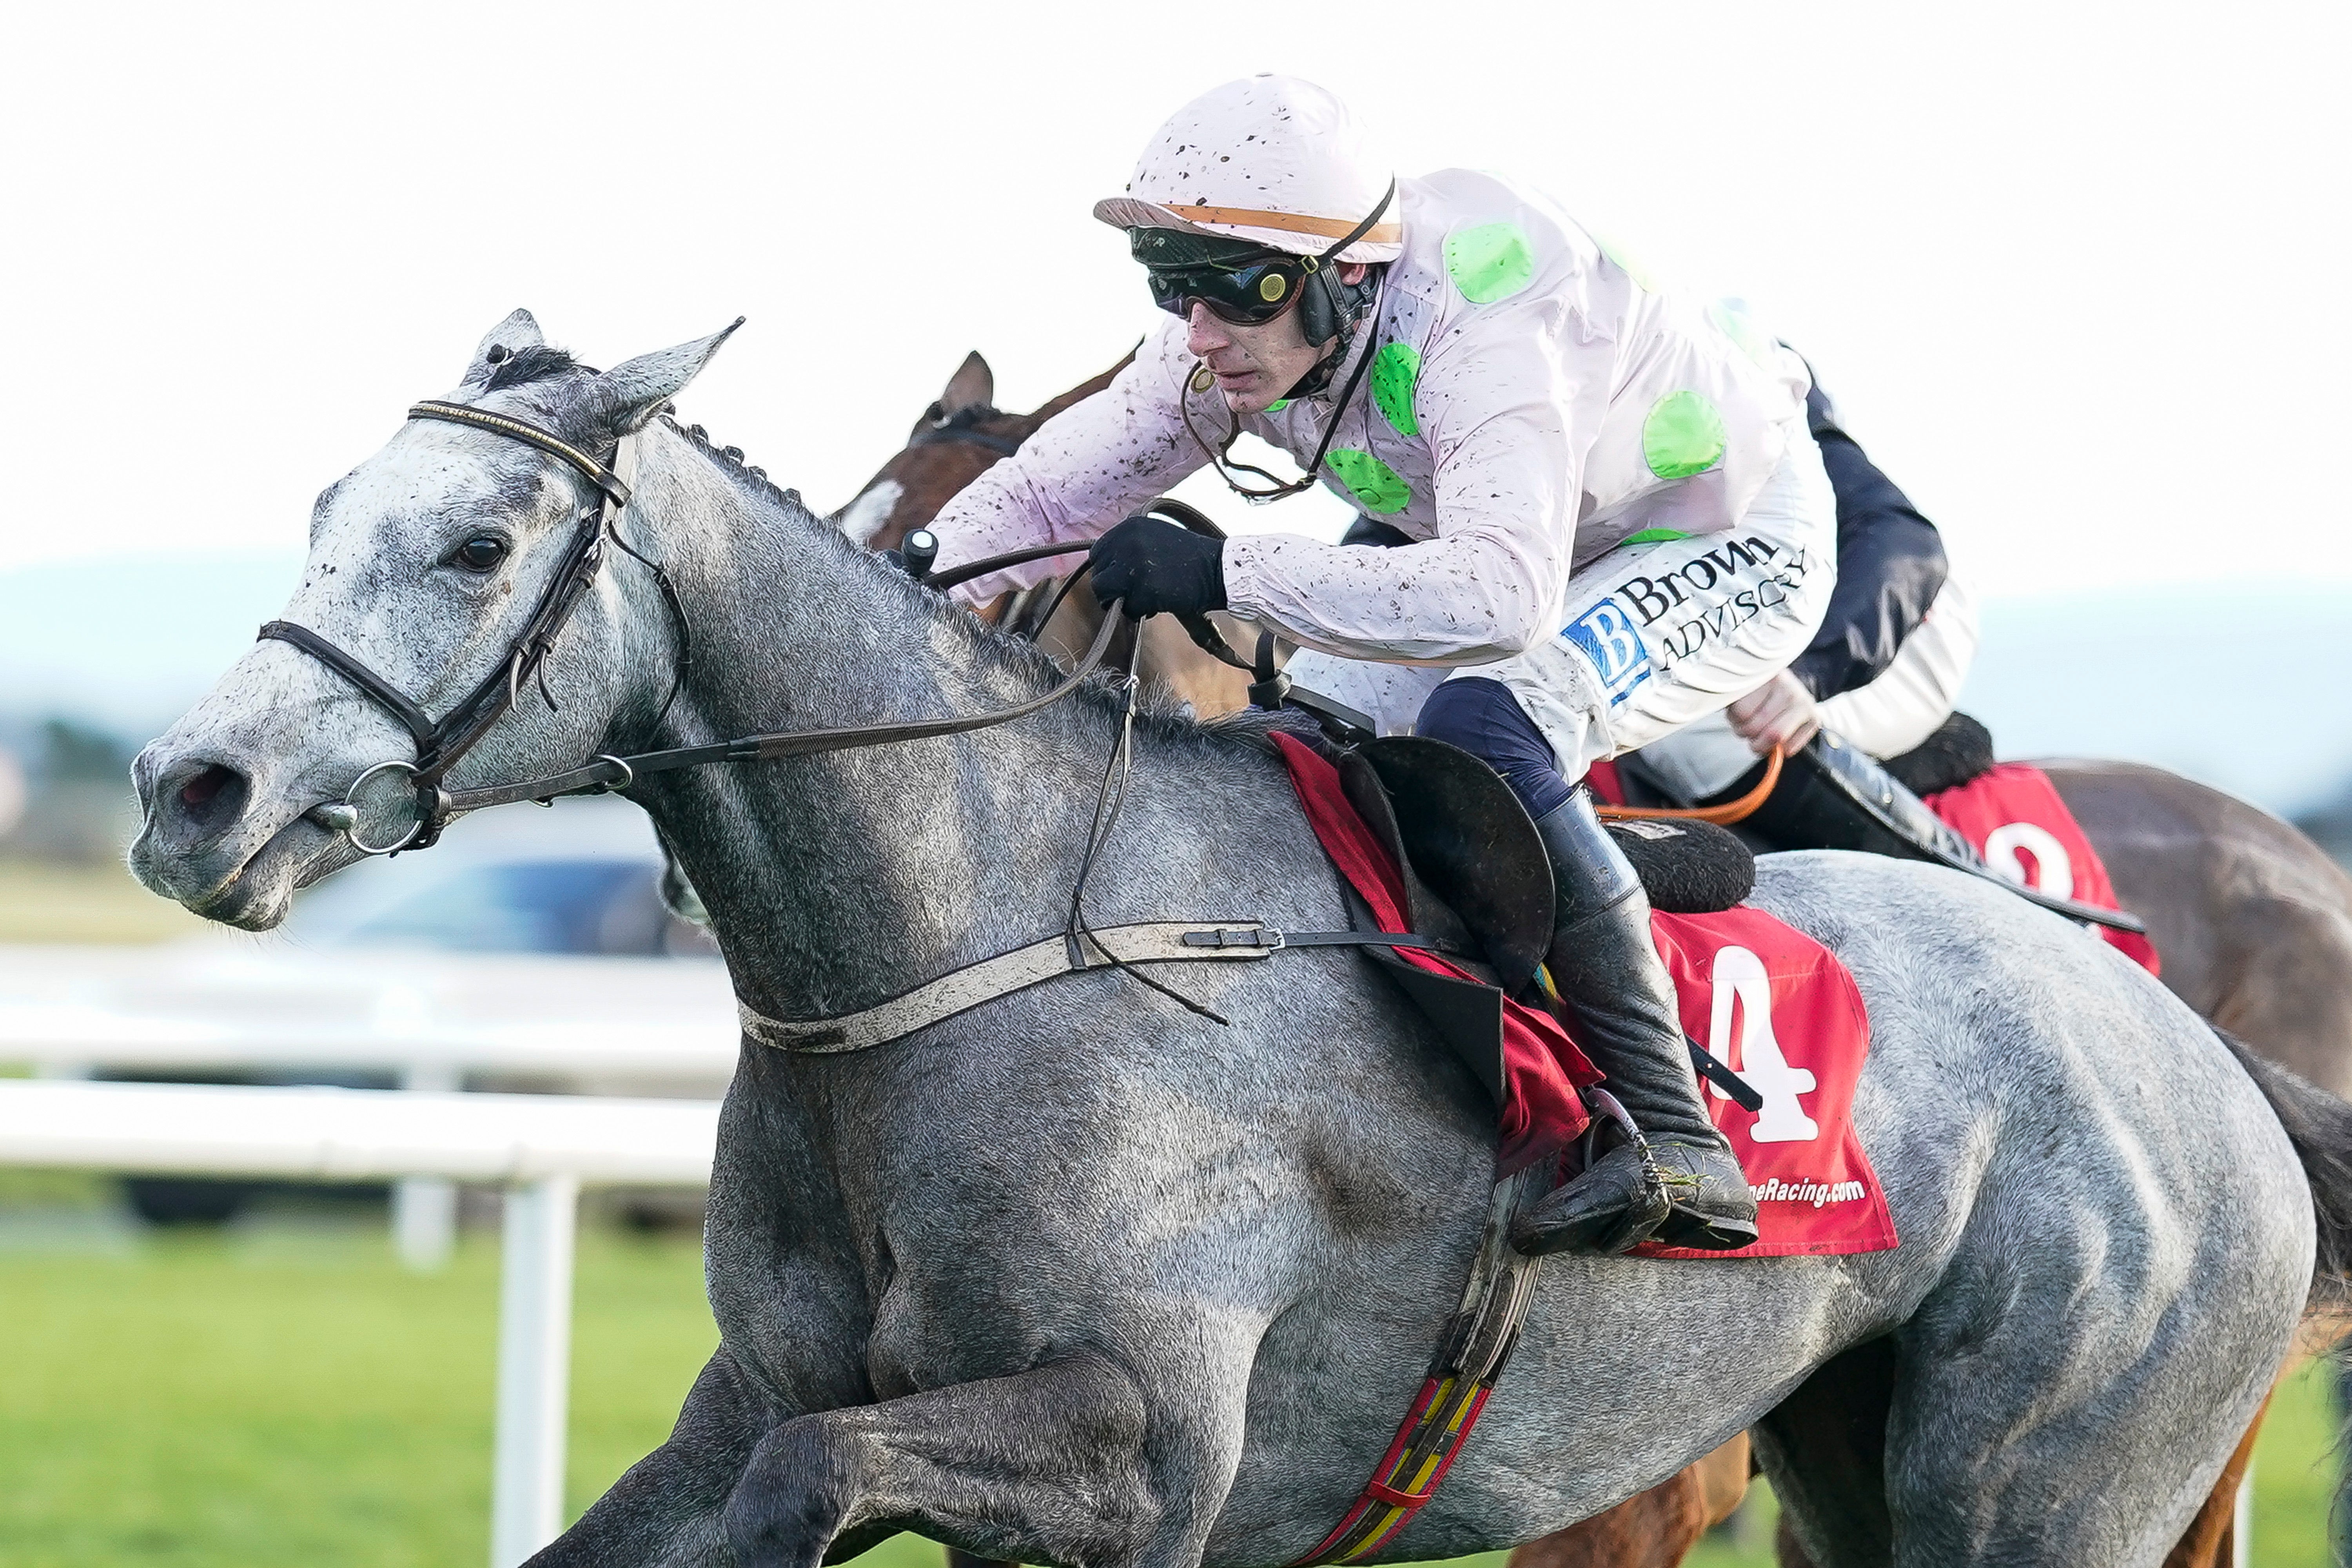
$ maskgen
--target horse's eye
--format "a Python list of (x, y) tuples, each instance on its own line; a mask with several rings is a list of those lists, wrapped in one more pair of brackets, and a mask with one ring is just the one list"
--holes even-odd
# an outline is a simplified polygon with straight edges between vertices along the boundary
[(477, 535), (467, 540), (454, 552), (451, 560), (461, 568), (475, 572), (488, 572), (497, 567), (506, 557), (509, 548), (504, 541), (491, 535)]

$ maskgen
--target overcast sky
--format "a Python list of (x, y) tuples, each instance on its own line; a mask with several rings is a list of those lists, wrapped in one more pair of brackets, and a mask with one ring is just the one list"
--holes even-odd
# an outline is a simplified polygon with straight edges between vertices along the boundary
[[(1677, 279), (1740, 296), (1813, 361), (1861, 439), (1940, 524), (1982, 586), (1996, 595), (2231, 577), (2352, 578), (2340, 443), (2352, 414), (2345, 275), (2352, 138), (2346, 8), (1428, 4), (1413, 7), (1320, 3), (1253, 5), (530, 5), (24, 7), (0, 70), (5, 283), (0, 567), (92, 555), (299, 545), (311, 496), (384, 440), (410, 400), (450, 388), (479, 334), (516, 304), (599, 365), (751, 318), (683, 409), (825, 510), (852, 494), (972, 346), (992, 359), (1003, 405), (1026, 407), (1117, 358), (1152, 319), (1119, 237), (1087, 216), (1168, 111), (1216, 81), (1264, 68), (1308, 75), (1347, 96), (1410, 173), (1456, 163), (1516, 171)], [(1289, 527), (1308, 502), (1248, 514), (1224, 500), (1226, 521)]]

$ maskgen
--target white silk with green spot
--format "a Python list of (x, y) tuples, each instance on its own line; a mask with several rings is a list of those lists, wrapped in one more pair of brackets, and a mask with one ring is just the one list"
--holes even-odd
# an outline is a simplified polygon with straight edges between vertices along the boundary
[(1506, 220), (1456, 229), (1446, 237), (1444, 250), (1448, 275), (1465, 298), (1476, 304), (1494, 303), (1520, 292), (1533, 280), (1536, 269), (1533, 246), (1518, 224)]
[(1588, 228), (1587, 233), (1607, 260), (1627, 275), (1641, 289), (1653, 294), (1663, 291), (1654, 273), (1639, 256), (1603, 234)]
[(1421, 366), (1421, 354), (1408, 344), (1393, 342), (1384, 344), (1375, 355), (1369, 374), (1372, 400), (1383, 417), (1399, 435), (1412, 437), (1421, 433), (1412, 401)]
[[(1367, 356), (1350, 397), (1294, 397), (1238, 419), (1243, 429), (1304, 466), (1331, 435), (1316, 473), (1322, 489), (1417, 542), (1411, 552), (1336, 548), (1295, 528), (1306, 519), (1287, 510), (1225, 544), (1225, 584), (1233, 610), (1308, 646), (1352, 658), (1483, 667), (1520, 656), (1563, 635), (1554, 612), (1561, 587), (1621, 545), (1671, 552), (1737, 526), (1804, 426), (1802, 367), (1729, 307), (1651, 287), (1648, 271), (1617, 245), (1601, 251), (1587, 228), (1538, 192), (1497, 176), (1451, 169), (1399, 182), (1402, 249), (1381, 277), (1376, 311), (1359, 324), (1349, 353)], [(1197, 366), (1182, 321), (1171, 317), (1146, 339), (1114, 395), (1080, 401), (957, 497), (940, 520), (958, 560), (1085, 533), (1103, 519), (1128, 515), (1198, 471), (1227, 421), (1217, 390), (1186, 391)], [(977, 585), (1001, 591), (1011, 573)]]
[(1658, 399), (1644, 419), (1642, 433), (1643, 457), (1652, 473), (1661, 479), (1683, 479), (1704, 473), (1721, 460), (1727, 448), (1725, 423), (1714, 404), (1698, 392), (1683, 388)]
[(1369, 513), (1386, 514), (1402, 510), (1412, 500), (1409, 485), (1395, 470), (1369, 451), (1339, 447), (1327, 453), (1325, 464), (1347, 487)]
[(1709, 308), (1709, 320), (1735, 343), (1747, 357), (1760, 368), (1771, 369), (1777, 352), (1777, 344), (1770, 335), (1760, 328), (1749, 315), (1744, 300), (1726, 298), (1716, 300)]
[(1654, 402), (1642, 424), (1642, 459), (1660, 479), (1686, 479), (1724, 462), (1724, 417), (1704, 395), (1685, 388)]

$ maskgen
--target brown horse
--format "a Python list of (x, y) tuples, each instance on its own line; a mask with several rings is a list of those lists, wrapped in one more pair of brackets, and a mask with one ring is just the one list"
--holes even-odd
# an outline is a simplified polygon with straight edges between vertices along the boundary
[[(2317, 1085), (2352, 1100), (2352, 880), (2311, 840), (2284, 822), (2220, 792), (2157, 768), (2126, 763), (2063, 759), (2042, 763), (2107, 868), (2121, 904), (2144, 919), (2163, 962), (2163, 983), (2207, 1019)], [(891, 548), (932, 519), (950, 498), (1052, 416), (1106, 386), (1126, 362), (1024, 416), (989, 406), (993, 377), (977, 352), (969, 356), (902, 449), (835, 518), (873, 549)], [(1516, 1550), (1509, 1568), (1675, 1568), (1702, 1535), (1738, 1507), (1753, 1468), (1744, 1435), (1658, 1486), (1603, 1513)], [(1160, 617), (1146, 626), (1141, 672), (1209, 717), (1244, 706), (1247, 679), (1209, 657)], [(2236, 1492), (2259, 1427), (2259, 1416), (2188, 1534), (2167, 1560), (2166, 1568), (2227, 1568)], [(1841, 1442), (1860, 1390), (1806, 1387), (1774, 1419), (1822, 1442)], [(1036, 635), (1066, 663), (1090, 641), (1102, 610), (1081, 583)], [(1016, 626), (1047, 597), (1036, 589), (991, 605), (990, 617)], [(1784, 1523), (1778, 1541), (1783, 1568), (1811, 1568)], [(961, 428), (999, 438), (988, 445), (942, 433)]]
[[(992, 371), (977, 351), (970, 354), (913, 427), (908, 441), (833, 518), (848, 537), (875, 550), (898, 549), (908, 533), (929, 523), (954, 495), (1057, 414), (1107, 386), (1129, 359), (1024, 415), (994, 408)], [(1144, 623), (1139, 672), (1146, 684), (1204, 718), (1245, 707), (1249, 677), (1202, 653), (1172, 618), (1161, 616)], [(982, 611), (990, 621), (1025, 633), (1066, 665), (1082, 654), (1100, 623), (1101, 610), (1085, 579), (1060, 595), (1057, 579), (1022, 593), (1003, 595)], [(1218, 612), (1210, 616), (1234, 647), (1247, 647), (1251, 638), (1238, 623)], [(1109, 650), (1109, 663), (1123, 667), (1130, 649), (1124, 631)], [(1042, 626), (1030, 622), (1050, 610), (1050, 618)]]

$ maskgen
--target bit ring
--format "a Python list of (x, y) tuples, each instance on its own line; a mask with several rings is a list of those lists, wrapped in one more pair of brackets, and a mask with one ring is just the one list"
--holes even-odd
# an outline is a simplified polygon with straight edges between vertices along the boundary
[[(407, 847), (420, 837), (427, 825), (421, 816), (396, 842), (377, 846), (367, 843), (358, 837), (356, 821), (341, 831), (352, 847), (370, 857), (388, 855)], [(419, 772), (415, 764), (405, 761), (390, 761), (373, 765), (357, 777), (346, 791), (342, 804), (358, 811), (356, 798), (367, 783), (379, 773), (394, 770), (402, 771), (413, 778)]]

